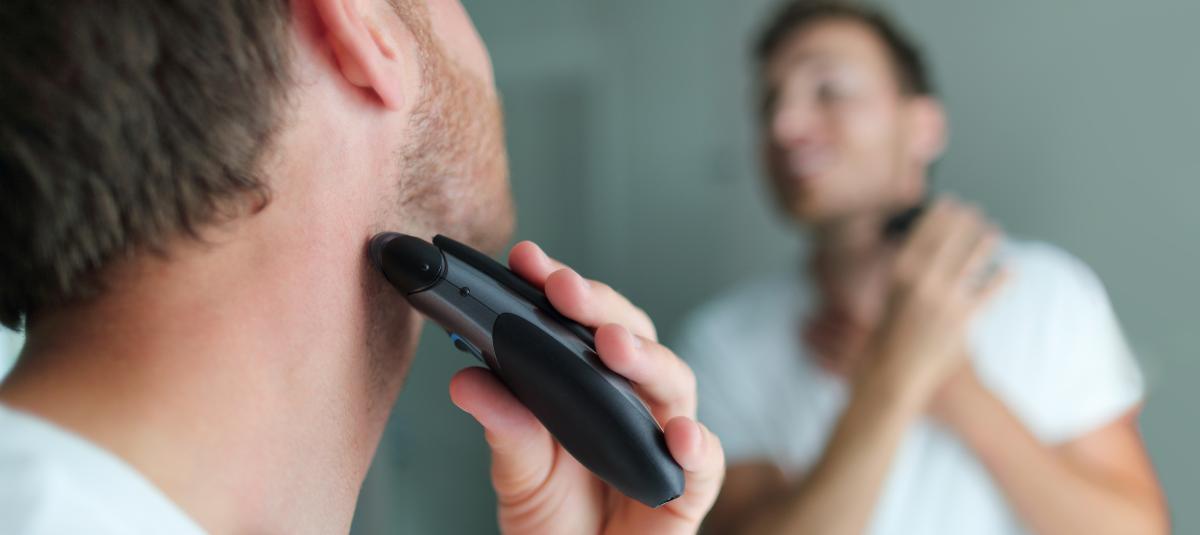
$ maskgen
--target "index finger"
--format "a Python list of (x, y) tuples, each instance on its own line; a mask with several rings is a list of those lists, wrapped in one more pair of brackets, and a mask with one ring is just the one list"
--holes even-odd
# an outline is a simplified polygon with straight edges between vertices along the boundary
[(515, 245), (510, 252), (508, 261), (510, 269), (520, 277), (539, 289), (543, 289), (547, 278), (554, 272), (566, 268), (564, 264), (550, 257), (535, 243), (526, 240)]
[(657, 333), (652, 321), (646, 313), (608, 285), (584, 278), (563, 264), (551, 258), (537, 245), (527, 240), (515, 245), (510, 255), (509, 262), (512, 271), (544, 292), (554, 308), (567, 317), (587, 327), (595, 328), (607, 323), (618, 323), (627, 327), (638, 335), (651, 340), (657, 340)]

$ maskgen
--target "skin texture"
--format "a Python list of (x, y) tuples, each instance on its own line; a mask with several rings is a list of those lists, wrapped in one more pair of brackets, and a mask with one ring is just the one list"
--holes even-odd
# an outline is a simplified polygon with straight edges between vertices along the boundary
[[(145, 476), (205, 529), (214, 533), (332, 533), (348, 531), (359, 489), (412, 359), (421, 320), (369, 265), (365, 252), (370, 236), (389, 229), (427, 238), (440, 232), (493, 252), (508, 240), (513, 224), (501, 119), (488, 54), (459, 2), (451, 0), (296, 0), (292, 1), (292, 79), (284, 120), (261, 164), (271, 196), (243, 216), (209, 226), (200, 240), (179, 236), (164, 255), (134, 253), (104, 268), (107, 290), (98, 298), (42, 312), (30, 319), (25, 351), (0, 390), (0, 402), (49, 420), (116, 454)], [(483, 422), (493, 448), (502, 524), (508, 533), (531, 533), (566, 525), (654, 532), (693, 531), (717, 494), (724, 466), (718, 440), (694, 422), (695, 393), (689, 369), (654, 341), (650, 319), (612, 291), (572, 294), (569, 285), (582, 283), (563, 274), (553, 276), (528, 261), (529, 244), (514, 251), (513, 267), (537, 285), (545, 284), (554, 304), (585, 325), (600, 327), (601, 358), (636, 381), (666, 429), (671, 450), (688, 474), (688, 492), (672, 505), (652, 511), (634, 506), (576, 467), (488, 373), (470, 369), (454, 380), (454, 398)], [(546, 488), (574, 489), (569, 504), (555, 503)], [(647, 339), (640, 350), (630, 349), (626, 328)], [(549, 467), (552, 484), (540, 485), (532, 470)]]
[(792, 478), (766, 460), (733, 464), (705, 530), (716, 533), (863, 533), (899, 443), (915, 420), (929, 413), (955, 432), (983, 463), (1023, 523), (1037, 533), (1163, 533), (1169, 529), (1164, 500), (1136, 426), (1137, 409), (1091, 433), (1054, 447), (1043, 444), (981, 383), (971, 368), (965, 335), (971, 319), (1005, 283), (1005, 270), (978, 286), (978, 278), (1000, 235), (978, 208), (951, 198), (937, 200), (902, 243), (882, 239), (881, 226), (891, 215), (917, 202), (925, 193), (927, 168), (942, 152), (946, 138), (944, 114), (935, 99), (901, 93), (882, 41), (861, 23), (830, 18), (799, 29), (765, 65), (764, 162), (781, 211), (798, 225), (811, 229), (816, 246), (809, 272), (820, 292), (820, 305), (803, 329), (804, 338), (824, 368), (848, 382), (850, 398), (821, 457), (804, 473)]

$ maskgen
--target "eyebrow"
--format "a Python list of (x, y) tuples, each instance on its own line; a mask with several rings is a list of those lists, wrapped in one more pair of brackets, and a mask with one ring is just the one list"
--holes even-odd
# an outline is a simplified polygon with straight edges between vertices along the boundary
[(806, 67), (810, 66), (825, 67), (835, 64), (838, 53), (827, 49), (817, 49), (801, 51), (784, 57), (777, 61), (770, 63), (765, 71), (764, 81), (770, 81), (779, 78), (776, 73), (785, 73), (797, 67)]

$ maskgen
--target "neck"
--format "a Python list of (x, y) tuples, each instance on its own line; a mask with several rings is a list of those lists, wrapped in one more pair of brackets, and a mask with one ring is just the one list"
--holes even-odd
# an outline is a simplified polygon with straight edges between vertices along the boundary
[[(374, 328), (372, 308), (376, 288), (367, 275), (365, 257), (350, 243), (365, 243), (368, 236), (289, 237), (285, 232), (268, 241), (240, 238), (172, 252), (170, 262), (150, 254), (114, 267), (103, 297), (32, 318), (23, 357), (0, 393), (0, 401), (55, 422), (123, 458), (210, 532), (347, 532), (359, 490), (415, 345), (418, 325), (410, 309), (400, 303), (388, 303), (397, 317), (388, 318), (393, 329)], [(373, 358), (387, 344), (391, 359)]]
[(812, 254), (812, 274), (825, 294), (829, 294), (828, 290), (849, 285), (855, 285), (863, 275), (863, 267), (877, 264), (890, 254), (894, 247), (882, 234), (886, 217), (880, 214), (867, 214), (848, 217), (816, 226), (814, 230), (814, 248)]
[(820, 364), (835, 375), (851, 376), (863, 360), (866, 341), (874, 330), (885, 305), (888, 275), (894, 247), (882, 235), (883, 218), (871, 216), (844, 220), (815, 228), (813, 255), (809, 273), (817, 290), (818, 304), (804, 324), (804, 339)]

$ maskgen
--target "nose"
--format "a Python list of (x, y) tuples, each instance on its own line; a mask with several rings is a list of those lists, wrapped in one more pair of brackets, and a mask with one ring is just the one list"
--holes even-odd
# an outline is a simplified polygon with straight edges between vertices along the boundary
[(815, 112), (808, 106), (797, 103), (781, 102), (771, 115), (770, 130), (772, 142), (779, 148), (792, 148), (806, 144), (815, 138), (819, 122)]

